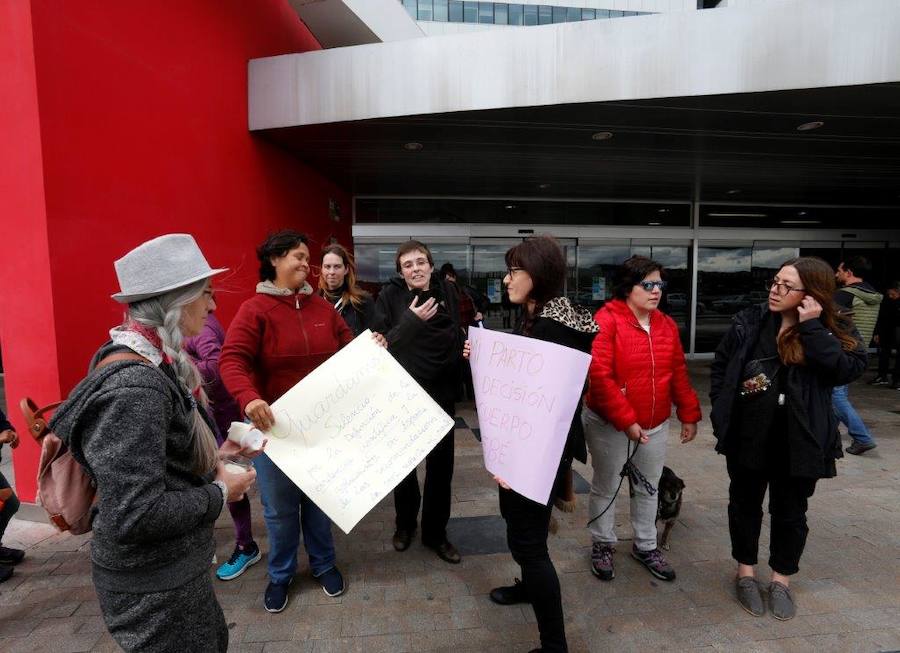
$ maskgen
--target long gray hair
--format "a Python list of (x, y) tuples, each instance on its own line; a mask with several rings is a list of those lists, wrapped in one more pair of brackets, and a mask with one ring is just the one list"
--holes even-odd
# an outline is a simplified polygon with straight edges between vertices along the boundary
[[(128, 314), (130, 319), (144, 326), (154, 329), (160, 338), (163, 350), (170, 358), (175, 375), (185, 389), (196, 396), (198, 401), (204, 408), (208, 407), (208, 399), (203, 387), (203, 379), (188, 355), (182, 348), (183, 336), (180, 327), (183, 307), (199, 298), (207, 290), (208, 280), (202, 280), (157, 296), (129, 305)], [(215, 436), (197, 408), (192, 411), (191, 430), (193, 449), (194, 470), (201, 475), (213, 470), (217, 462), (217, 447)]]

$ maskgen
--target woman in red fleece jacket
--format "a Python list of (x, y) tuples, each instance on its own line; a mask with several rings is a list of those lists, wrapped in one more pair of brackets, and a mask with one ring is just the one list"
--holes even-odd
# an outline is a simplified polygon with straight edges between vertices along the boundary
[[(261, 280), (256, 289), (257, 294), (243, 303), (228, 330), (220, 358), (220, 373), (225, 386), (257, 428), (265, 432), (273, 425), (274, 417), (269, 405), (337, 351), (353, 339), (353, 332), (329, 303), (315, 293), (307, 280), (309, 273), (309, 252), (304, 235), (288, 230), (271, 235), (257, 250)], [(288, 587), (296, 571), (301, 526), (311, 572), (328, 596), (337, 596), (344, 592), (344, 580), (335, 565), (335, 553), (330, 519), (264, 454), (254, 460), (269, 538), (268, 572), (270, 581), (263, 599), (268, 612), (280, 612), (287, 606)]]
[[(638, 449), (631, 461), (655, 488), (658, 484), (664, 465), (672, 403), (676, 404), (682, 444), (694, 439), (701, 416), (698, 398), (689, 381), (684, 354), (675, 322), (657, 309), (665, 285), (660, 264), (643, 256), (632, 256), (618, 270), (614, 291), (615, 298), (600, 309), (594, 317), (601, 330), (593, 344), (586, 409), (583, 414), (586, 442), (590, 451), (594, 473), (589, 504), (592, 517), (609, 506), (605, 513), (591, 523), (592, 547), (592, 572), (603, 581), (614, 578), (613, 555), (616, 542), (614, 496), (620, 479), (619, 472), (635, 445)], [(634, 536), (632, 555), (659, 579), (673, 581), (676, 574), (658, 548), (656, 527), (657, 497), (649, 494), (641, 484), (635, 484), (630, 510)]]

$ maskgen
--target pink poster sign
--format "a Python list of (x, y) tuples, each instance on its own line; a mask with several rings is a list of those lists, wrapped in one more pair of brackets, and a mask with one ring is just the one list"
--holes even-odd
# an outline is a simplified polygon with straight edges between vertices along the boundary
[(539, 503), (547, 503), (574, 413), (582, 395), (583, 387), (591, 357), (580, 351), (545, 341), (479, 328), (470, 328), (468, 334), (471, 347), (470, 358), (485, 465), (488, 471), (504, 480), (512, 489)]

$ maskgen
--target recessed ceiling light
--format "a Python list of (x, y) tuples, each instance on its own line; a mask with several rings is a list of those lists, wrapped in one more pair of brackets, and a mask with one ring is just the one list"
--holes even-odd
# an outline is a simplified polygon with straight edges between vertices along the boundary
[(728, 195), (736, 195), (742, 192), (740, 191), (742, 190), (735, 188), (731, 189), (730, 189), (725, 193)]
[(408, 142), (403, 145), (404, 149), (408, 151), (419, 151), (424, 148), (423, 144), (419, 142)]
[(516, 205), (512, 204), (508, 204), (503, 207), (507, 210), (511, 210), (516, 208)]
[(550, 188), (552, 184), (548, 183), (540, 183), (542, 184), (538, 184), (538, 188), (542, 190), (545, 190)]
[(664, 214), (669, 212), (671, 210), (668, 208), (659, 208), (658, 210), (657, 208), (657, 213)]
[(811, 121), (798, 125), (796, 128), (797, 131), (808, 131), (820, 128), (824, 125), (824, 121)]
[(807, 212), (805, 211), (798, 211), (797, 215), (799, 216), (803, 216), (807, 215)]
[(649, 221), (648, 226), (660, 226), (663, 224), (660, 222), (650, 222)]
[(728, 212), (726, 213), (709, 213), (708, 216), (711, 217), (737, 217), (758, 218), (762, 218), (767, 217), (767, 214), (761, 213), (734, 213)]
[(779, 224), (788, 225), (804, 225), (821, 224), (821, 220), (781, 220)]
[(599, 141), (603, 141), (611, 139), (613, 137), (613, 133), (608, 131), (595, 132), (597, 133), (592, 134), (592, 140)]

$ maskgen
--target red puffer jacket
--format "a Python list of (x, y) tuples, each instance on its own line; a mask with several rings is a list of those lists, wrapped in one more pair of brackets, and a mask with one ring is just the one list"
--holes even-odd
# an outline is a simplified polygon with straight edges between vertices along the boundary
[(656, 427), (670, 417), (672, 404), (676, 404), (678, 420), (684, 423), (695, 423), (701, 420), (699, 401), (689, 381), (684, 354), (676, 324), (671, 318), (658, 310), (651, 311), (649, 335), (640, 325), (625, 301), (617, 299), (606, 303), (593, 317), (601, 329), (593, 344), (589, 377), (590, 385), (587, 398), (589, 408), (608, 421), (618, 430), (624, 430), (636, 422), (644, 429)]

